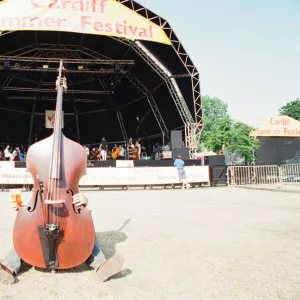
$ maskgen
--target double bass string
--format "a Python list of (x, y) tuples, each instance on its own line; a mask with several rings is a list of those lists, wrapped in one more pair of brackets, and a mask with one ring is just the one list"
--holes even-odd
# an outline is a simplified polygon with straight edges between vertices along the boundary
[[(57, 97), (58, 97), (56, 115), (55, 129), (56, 133), (56, 144), (57, 144), (55, 161), (56, 163), (55, 194), (55, 199), (60, 201), (58, 193), (59, 189), (58, 187), (60, 178), (61, 158), (62, 153), (61, 152), (61, 140), (62, 134), (61, 136), (62, 120), (61, 116), (62, 110), (62, 103), (63, 93), (62, 80), (63, 62), (61, 61), (60, 63), (58, 87), (58, 92)], [(55, 224), (58, 225), (59, 204), (57, 204), (55, 208)]]
[(61, 122), (62, 100), (63, 88), (61, 83), (63, 64), (60, 60), (59, 75), (56, 82), (57, 94), (57, 100), (55, 121), (54, 125), (53, 140), (52, 153), (50, 169), (50, 174), (48, 184), (48, 197), (49, 203), (47, 211), (48, 219), (48, 224), (54, 224), (58, 225), (58, 220), (59, 206), (57, 202), (53, 205), (55, 201), (59, 200), (58, 190), (59, 191), (58, 187), (60, 176), (60, 172), (61, 138)]

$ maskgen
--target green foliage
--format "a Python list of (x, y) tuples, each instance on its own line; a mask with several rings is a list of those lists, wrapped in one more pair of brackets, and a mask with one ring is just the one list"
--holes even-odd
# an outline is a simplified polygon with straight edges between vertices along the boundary
[(202, 136), (203, 138), (203, 142), (204, 144), (207, 148), (208, 149), (217, 153), (221, 150), (222, 150), (222, 146), (226, 144), (227, 142), (227, 136), (232, 126), (232, 121), (229, 117), (225, 117), (215, 122), (211, 129), (212, 130), (207, 131), (209, 130), (204, 131)]
[(204, 131), (210, 131), (217, 123), (219, 121), (225, 118), (229, 117), (228, 114), (227, 109), (228, 111), (228, 105), (220, 100), (220, 99), (215, 97), (213, 98), (207, 97), (209, 96), (206, 96), (202, 97), (202, 105), (204, 116), (203, 123), (204, 121)]
[(227, 112), (228, 106), (218, 98), (211, 98), (206, 96), (202, 98), (202, 103), (204, 110), (204, 127), (201, 138), (201, 142), (198, 148), (201, 151), (210, 150), (218, 153), (224, 145), (229, 152), (239, 151), (240, 153), (246, 161), (252, 161), (254, 158), (254, 152), (258, 147), (258, 141), (253, 139), (249, 136), (253, 128), (241, 122), (232, 120)]
[(300, 121), (300, 100), (298, 97), (297, 100), (291, 101), (289, 102), (284, 106), (279, 109), (279, 113), (282, 115), (285, 115), (295, 119), (299, 121)]
[(254, 139), (249, 136), (253, 128), (241, 122), (237, 121), (232, 123), (232, 127), (230, 131), (227, 132), (226, 137), (225, 145), (228, 151), (231, 152), (235, 151), (239, 151), (241, 155), (247, 162), (255, 160), (254, 151), (259, 147), (259, 143), (258, 140)]

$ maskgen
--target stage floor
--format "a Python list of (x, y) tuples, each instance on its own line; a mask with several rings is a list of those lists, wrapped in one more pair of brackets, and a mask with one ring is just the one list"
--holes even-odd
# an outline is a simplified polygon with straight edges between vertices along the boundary
[[(1, 300), (18, 299), (44, 300), (63, 299), (108, 299), (129, 300), (133, 299), (194, 300), (252, 300), (298, 299), (300, 290), (299, 285), (299, 257), (300, 222), (299, 213), (300, 207), (299, 196), (295, 194), (241, 189), (213, 188), (203, 188), (188, 190), (124, 191), (85, 192), (89, 198), (98, 238), (108, 258), (116, 252), (124, 253), (126, 260), (123, 271), (114, 278), (105, 283), (99, 283), (94, 276), (94, 272), (85, 265), (66, 272), (50, 273), (28, 268), (23, 268), (17, 284), (1, 290)], [(0, 218), (0, 257), (10, 250), (13, 224), (15, 213), (10, 207), (10, 193), (0, 193), (1, 211), (4, 217)], [(25, 193), (26, 199), (30, 197), (31, 193)]]

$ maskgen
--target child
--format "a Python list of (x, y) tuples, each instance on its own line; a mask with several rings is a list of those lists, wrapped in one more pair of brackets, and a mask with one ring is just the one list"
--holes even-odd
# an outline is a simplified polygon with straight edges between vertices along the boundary
[(174, 162), (174, 166), (176, 166), (178, 171), (179, 181), (183, 183), (182, 188), (183, 190), (186, 187), (187, 190), (190, 186), (190, 184), (186, 182), (186, 176), (184, 166), (185, 165), (183, 160), (182, 159), (182, 155), (178, 154), (178, 156), (176, 160)]

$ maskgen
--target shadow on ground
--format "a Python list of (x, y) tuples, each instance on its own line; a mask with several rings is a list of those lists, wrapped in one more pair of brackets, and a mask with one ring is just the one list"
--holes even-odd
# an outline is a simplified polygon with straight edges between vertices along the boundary
[[(106, 259), (112, 258), (116, 252), (116, 244), (126, 242), (127, 236), (122, 230), (127, 226), (131, 219), (124, 221), (122, 226), (118, 230), (114, 231), (100, 232), (96, 232), (96, 238), (100, 245), (102, 251)], [(60, 273), (71, 273), (84, 272), (94, 270), (86, 263), (81, 265), (67, 270), (58, 270), (55, 272)], [(131, 274), (133, 272), (129, 269), (125, 269), (120, 272), (109, 279), (116, 279), (123, 278)], [(28, 271), (33, 267), (25, 263), (24, 263), (21, 268), (21, 272), (17, 275), (19, 276)], [(51, 270), (42, 269), (34, 267), (36, 270), (42, 272), (51, 272)]]

